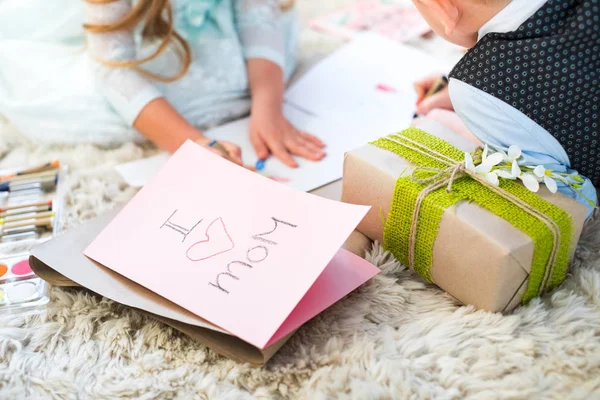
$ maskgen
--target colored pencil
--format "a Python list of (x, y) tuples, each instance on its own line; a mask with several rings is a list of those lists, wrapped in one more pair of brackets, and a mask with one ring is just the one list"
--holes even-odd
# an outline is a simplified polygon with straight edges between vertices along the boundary
[(27, 185), (54, 180), (55, 185), (58, 181), (58, 175), (56, 172), (52, 172), (52, 174), (38, 177), (30, 177), (30, 175), (25, 175), (17, 177), (0, 182), (0, 186), (11, 185), (17, 185), (21, 186), (23, 185)]
[(48, 177), (48, 178), (14, 182), (10, 181), (6, 181), (0, 184), (0, 192), (12, 192), (36, 188), (39, 188), (43, 190), (50, 190), (56, 187), (57, 181), (57, 176), (52, 177)]
[(51, 207), (53, 206), (53, 202), (54, 201), (51, 200), (47, 201), (37, 202), (33, 203), (21, 204), (0, 208), (0, 217), (4, 216), (6, 213), (10, 214), (20, 212), (16, 210), (18, 210), (35, 207)]
[(226, 148), (222, 145), (216, 140), (213, 140), (210, 144), (209, 142), (209, 147), (212, 147), (218, 150), (224, 154), (225, 156), (229, 158), (230, 156), (230, 155)]
[(4, 231), (0, 231), (0, 239), (3, 240), (18, 235), (32, 233), (42, 233), (48, 231), (53, 227), (50, 225), (46, 226), (38, 227), (32, 227), (30, 226), (22, 228), (15, 228), (8, 230)]
[(255, 165), (255, 170), (258, 172), (262, 171), (265, 167), (266, 159), (258, 159)]
[[(449, 81), (447, 77), (445, 76), (441, 76), (441, 77), (437, 79), (427, 92), (425, 94), (423, 98), (424, 99), (426, 99), (436, 94), (448, 86)], [(415, 112), (413, 116), (413, 120), (419, 117), (419, 114)]]
[(21, 208), (5, 211), (0, 213), (0, 218), (10, 217), (15, 216), (26, 214), (39, 213), (48, 211), (52, 211), (53, 208), (51, 204), (46, 206), (35, 206), (31, 207)]
[(35, 213), (29, 213), (12, 215), (4, 218), (0, 218), (0, 225), (16, 221), (36, 219), (46, 218), (54, 216), (54, 212), (50, 211)]
[(16, 221), (9, 223), (5, 223), (0, 226), (0, 230), (1, 228), (3, 233), (11, 229), (29, 227), (29, 225), (33, 229), (36, 227), (48, 226), (52, 226), (54, 219), (52, 218), (44, 218), (42, 219), (33, 219), (21, 221)]
[(447, 77), (445, 76), (441, 76), (431, 87), (426, 94), (424, 98), (428, 98), (434, 95), (442, 90), (447, 87), (449, 82)]
[(1, 229), (5, 229), (18, 228), (28, 226), (41, 226), (52, 225), (54, 218), (50, 217), (51, 218), (46, 218), (36, 219), (34, 218), (26, 220), (18, 221), (14, 221), (2, 224), (0, 227)]
[(0, 178), (0, 182), (4, 182), (9, 181), (13, 182), (43, 178), (51, 176), (55, 176), (57, 174), (56, 170), (51, 170), (47, 171), (36, 173), (21, 175), (14, 176), (9, 178)]
[(3, 213), (10, 211), (19, 209), (26, 208), (41, 206), (50, 206), (50, 208), (53, 204), (53, 200), (48, 200), (50, 201), (44, 201), (32, 203), (25, 204), (21, 204), (0, 208), (0, 212)]
[(16, 176), (31, 174), (51, 170), (55, 170), (59, 168), (60, 164), (58, 160), (54, 160), (45, 164), (34, 167), (16, 172), (16, 173), (4, 175), (5, 176), (0, 177), (1, 180), (9, 179)]

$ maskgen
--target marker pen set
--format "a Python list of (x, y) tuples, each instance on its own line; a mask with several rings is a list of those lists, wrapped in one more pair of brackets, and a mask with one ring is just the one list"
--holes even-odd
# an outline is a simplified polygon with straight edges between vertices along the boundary
[(66, 171), (57, 160), (31, 168), (23, 168), (11, 171), (0, 171), (0, 314), (39, 312), (48, 301), (46, 283), (36, 275), (29, 266), (29, 251), (33, 246), (49, 239), (58, 232)]

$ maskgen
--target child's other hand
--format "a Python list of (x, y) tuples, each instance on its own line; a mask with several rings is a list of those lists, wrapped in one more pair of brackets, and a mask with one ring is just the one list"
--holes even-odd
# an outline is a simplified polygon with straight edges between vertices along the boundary
[[(196, 144), (197, 143), (216, 154), (238, 165), (243, 166), (242, 155), (240, 147), (232, 143), (224, 141), (219, 140), (218, 142), (220, 146), (218, 147), (216, 146), (211, 147), (210, 144), (214, 139), (203, 137), (196, 140)], [(220, 149), (221, 145), (226, 151), (226, 152)]]
[(440, 77), (439, 75), (432, 75), (414, 83), (414, 87), (418, 97), (416, 104), (417, 106), (417, 114), (421, 115), (425, 115), (434, 109), (444, 109), (452, 111), (454, 110), (450, 99), (448, 87), (445, 88), (431, 97), (425, 98), (425, 95), (434, 84)]
[(323, 149), (325, 146), (319, 139), (305, 132), (300, 131), (293, 126), (280, 112), (262, 112), (253, 110), (250, 120), (250, 140), (254, 148), (259, 159), (266, 159), (270, 153), (287, 165), (293, 168), (298, 166), (297, 162), (292, 158), (292, 155), (297, 155), (313, 161), (320, 161), (325, 155)]

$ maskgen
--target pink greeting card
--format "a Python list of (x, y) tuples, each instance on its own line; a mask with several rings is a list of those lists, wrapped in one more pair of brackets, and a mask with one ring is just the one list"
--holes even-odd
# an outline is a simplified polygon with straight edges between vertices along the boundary
[(390, 0), (363, 0), (329, 14), (315, 19), (310, 22), (312, 28), (323, 31), (347, 40), (352, 39), (357, 33), (369, 31), (377, 33), (399, 42), (405, 42), (429, 32), (431, 29), (416, 8), (406, 6)]
[(377, 269), (361, 259), (338, 249), (368, 211), (368, 207), (351, 205), (327, 200), (287, 187), (226, 161), (192, 142), (186, 142), (86, 249), (85, 255), (181, 306), (249, 343), (261, 348), (286, 335), (376, 274)]

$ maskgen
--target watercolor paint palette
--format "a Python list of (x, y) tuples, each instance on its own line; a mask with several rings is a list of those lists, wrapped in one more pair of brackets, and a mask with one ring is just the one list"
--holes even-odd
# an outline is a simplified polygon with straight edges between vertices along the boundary
[(19, 314), (43, 311), (43, 306), (48, 303), (47, 284), (32, 271), (28, 261), (31, 248), (50, 239), (58, 233), (61, 227), (61, 222), (67, 169), (56, 161), (45, 165), (46, 169), (41, 171), (26, 171), (26, 167), (0, 171), (0, 314)]
[(10, 309), (21, 308), (26, 304), (28, 308), (34, 306), (38, 306), (48, 303), (48, 297), (46, 296), (47, 288), (46, 283), (36, 275), (30, 268), (28, 259), (30, 254), (26, 253), (17, 256), (0, 260), (0, 309)]

